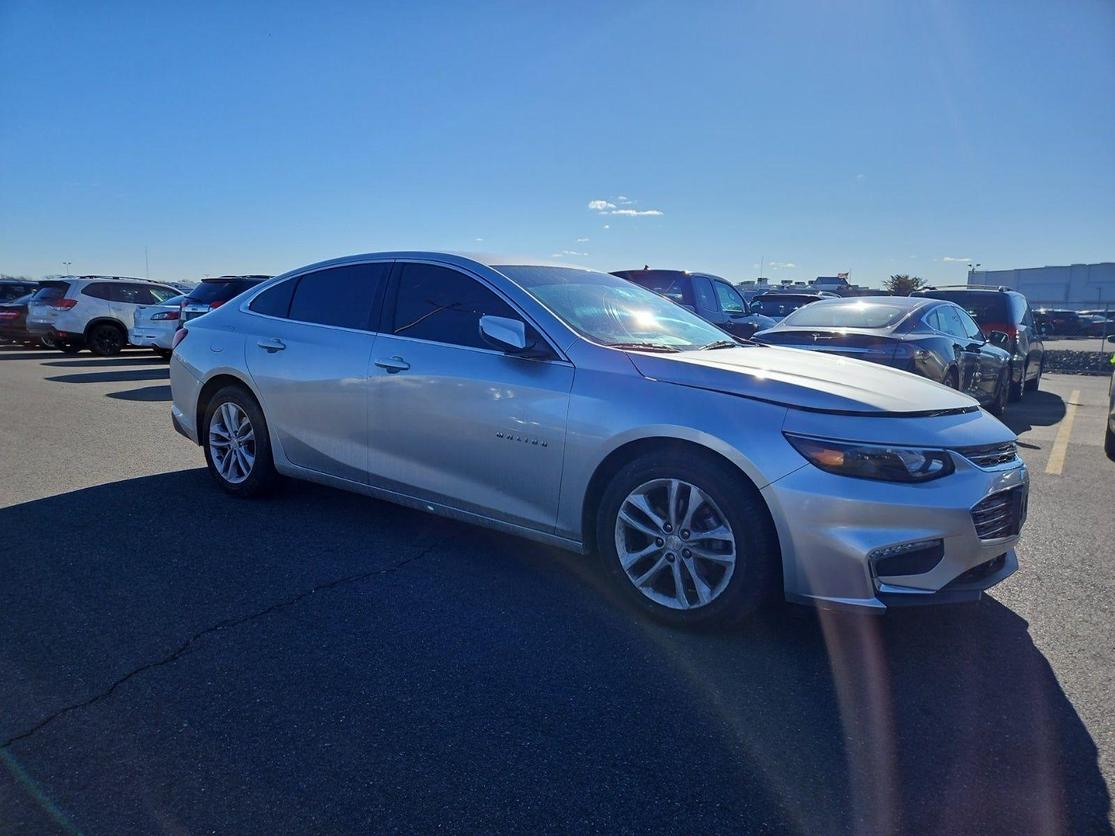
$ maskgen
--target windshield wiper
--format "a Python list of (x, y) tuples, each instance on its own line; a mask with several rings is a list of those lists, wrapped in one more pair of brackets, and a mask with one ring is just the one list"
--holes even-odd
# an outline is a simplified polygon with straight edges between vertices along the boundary
[(607, 343), (609, 347), (625, 350), (636, 350), (675, 353), (681, 351), (674, 346), (659, 343), (621, 342)]
[(719, 340), (700, 346), (699, 350), (712, 350), (737, 347), (743, 345), (743, 343), (733, 340)]

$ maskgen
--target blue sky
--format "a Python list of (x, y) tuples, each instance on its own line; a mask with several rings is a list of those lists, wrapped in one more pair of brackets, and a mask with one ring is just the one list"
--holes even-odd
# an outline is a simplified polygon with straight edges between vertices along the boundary
[(180, 279), (227, 272), (277, 272), (339, 254), (401, 248), (471, 250), (559, 260), (612, 270), (648, 264), (716, 272), (737, 280), (755, 277), (761, 258), (776, 280), (851, 271), (853, 281), (875, 284), (894, 271), (962, 282), (968, 257), (989, 268), (1115, 260), (1115, 3), (1105, 0), (1059, 2), (465, 3), (58, 3), (0, 1), (0, 272), (40, 275), (64, 270), (143, 275), (146, 245), (152, 278)]

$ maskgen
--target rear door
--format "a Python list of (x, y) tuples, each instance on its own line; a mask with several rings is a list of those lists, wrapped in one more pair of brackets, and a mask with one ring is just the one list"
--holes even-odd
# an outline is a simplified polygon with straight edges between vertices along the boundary
[(248, 368), (259, 390), (266, 418), (287, 459), (293, 464), (313, 471), (359, 483), (367, 481), (368, 417), (368, 369), (376, 335), (373, 328), (391, 264), (390, 260), (338, 266), (310, 272), (277, 284), (255, 297), (249, 305), (250, 328), (245, 347)]
[(448, 266), (411, 262), (400, 265), (389, 295), (383, 331), (375, 346), (369, 400), (370, 478), (373, 485), (537, 530), (552, 531), (555, 527), (569, 399), (574, 369), (554, 353), (548, 360), (511, 356), (484, 343), (479, 334), (479, 318), (486, 314), (521, 319), (540, 341), (529, 320), (480, 278)]

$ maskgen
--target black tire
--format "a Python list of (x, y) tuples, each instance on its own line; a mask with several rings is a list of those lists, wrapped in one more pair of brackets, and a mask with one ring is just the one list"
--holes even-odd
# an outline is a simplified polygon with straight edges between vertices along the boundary
[(48, 348), (53, 348), (57, 347), (55, 339), (52, 335), (44, 335), (37, 338), (37, 342), (43, 347)]
[(101, 323), (94, 326), (87, 334), (87, 340), (90, 350), (98, 356), (113, 356), (119, 354), (127, 344), (127, 335), (121, 326), (111, 323)]
[(82, 343), (70, 341), (56, 341), (54, 347), (66, 354), (77, 354), (82, 350), (83, 346)]
[[(278, 474), (275, 469), (266, 421), (261, 409), (253, 396), (242, 386), (230, 385), (221, 389), (210, 399), (204, 418), (201, 441), (209, 472), (221, 488), (230, 494), (241, 497), (254, 497), (264, 495), (274, 487), (278, 480)], [(225, 402), (231, 402), (241, 409), (249, 419), (254, 437), (254, 462), (247, 478), (240, 482), (229, 481), (219, 471), (214, 461), (209, 442), (210, 427), (215, 413)]]
[(1110, 460), (1115, 461), (1115, 432), (1108, 428), (1105, 435), (1105, 443), (1104, 448), (1106, 454)]
[(996, 394), (994, 402), (989, 406), (987, 411), (991, 414), (999, 418), (1003, 418), (1006, 414), (1008, 405), (1010, 384), (1009, 369), (1005, 369), (1001, 374), (996, 389)]
[(1011, 379), (1009, 397), (1010, 401), (1015, 402), (1020, 401), (1023, 397), (1025, 386), (1025, 381), (1028, 374), (1029, 363), (1027, 363), (1023, 368), (1022, 374), (1020, 380), (1016, 383), (1013, 379), (1013, 375)]
[[(657, 620), (677, 626), (725, 625), (743, 621), (780, 592), (781, 560), (776, 531), (760, 494), (741, 472), (712, 456), (681, 449), (668, 449), (660, 453), (644, 455), (627, 464), (612, 479), (606, 488), (600, 503), (595, 532), (597, 551), (605, 572), (622, 598), (638, 611)], [(616, 543), (616, 523), (622, 505), (636, 488), (654, 480), (676, 478), (696, 486), (713, 501), (730, 527), (736, 543), (736, 559), (731, 576), (721, 592), (706, 604), (686, 609), (674, 609), (652, 600), (637, 589), (620, 563)]]
[(169, 349), (158, 348), (154, 348), (153, 351), (160, 357), (165, 360), (169, 360), (173, 352)]
[(1024, 384), (1024, 391), (1037, 391), (1040, 385), (1040, 381), (1044, 370), (1044, 356), (1039, 363), (1038, 373), (1033, 380), (1026, 380)]

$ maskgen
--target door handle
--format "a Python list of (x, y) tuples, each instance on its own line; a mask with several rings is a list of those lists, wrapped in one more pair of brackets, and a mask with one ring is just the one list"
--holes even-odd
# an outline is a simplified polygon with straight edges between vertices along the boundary
[(410, 369), (410, 364), (399, 356), (393, 356), (389, 358), (381, 358), (374, 361), (375, 365), (386, 370), (389, 373), (395, 373)]
[(259, 347), (270, 353), (273, 353), (284, 350), (286, 347), (284, 343), (279, 339), (275, 338), (276, 339), (268, 339), (257, 341), (258, 348)]

